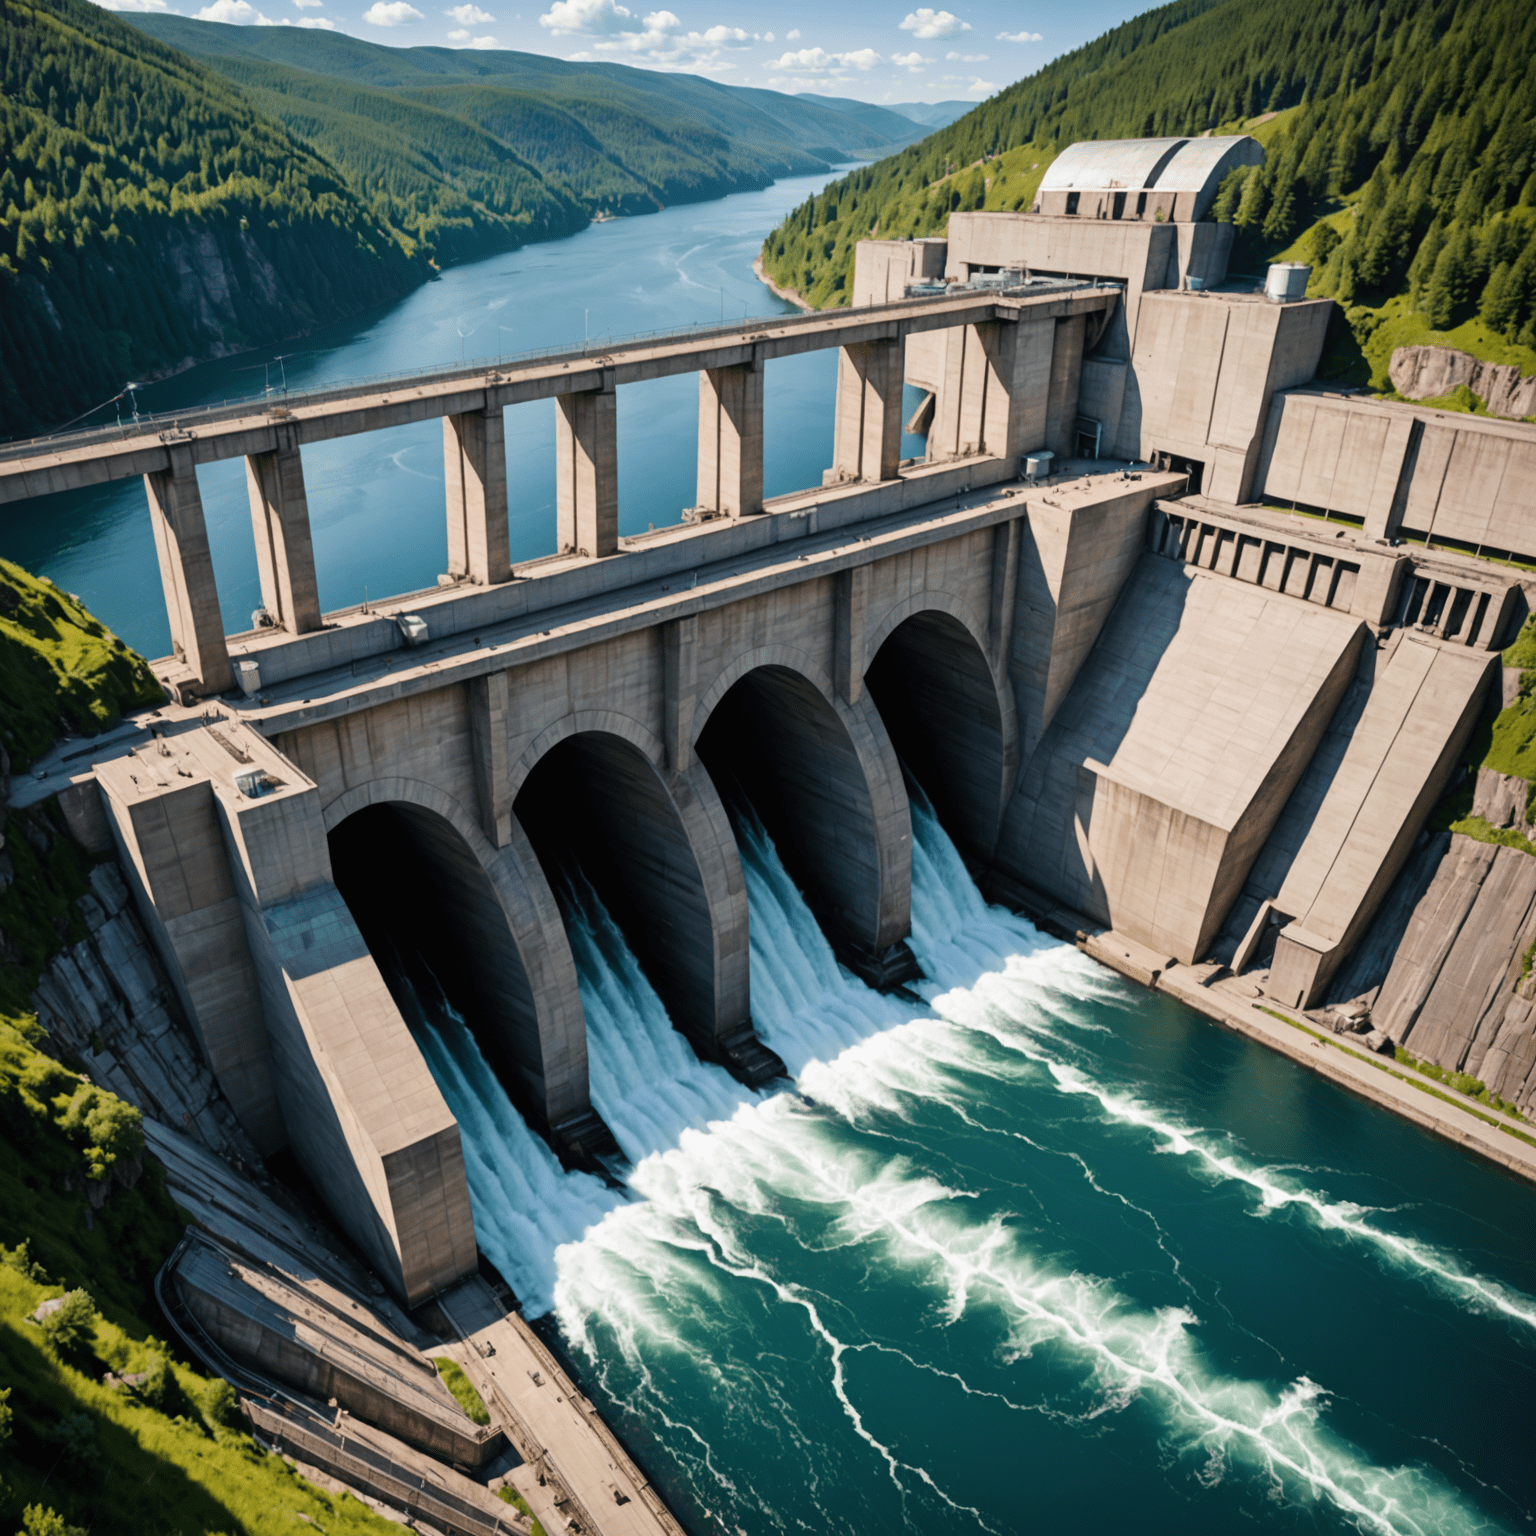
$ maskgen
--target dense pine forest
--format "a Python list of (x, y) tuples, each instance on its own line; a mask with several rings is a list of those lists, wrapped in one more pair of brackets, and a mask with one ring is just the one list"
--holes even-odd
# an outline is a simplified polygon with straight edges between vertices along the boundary
[(917, 145), (840, 180), (793, 212), (765, 244), (769, 275), (822, 308), (847, 302), (857, 239), (942, 233), (951, 210), (1029, 208), (1044, 170), (1061, 148), (1080, 139), (1253, 131), (1267, 146), (1267, 164), (1224, 183), (1214, 215), (1238, 226), (1235, 270), (1258, 270), (1277, 255), (1314, 262), (1311, 292), (1337, 298), (1348, 323), (1325, 359), (1335, 373), (1386, 388), (1385, 361), (1393, 346), (1433, 339), (1536, 371), (1536, 17), (1523, 0), (1340, 0), (1300, 7), (1271, 0), (1179, 0), (1135, 19), (1015, 85)]
[(425, 263), (358, 199), (335, 169), (249, 104), (230, 84), (83, 0), (3, 0), (0, 20), (0, 436), (25, 435), (86, 409), (127, 381), (196, 358), (256, 345), (403, 293), (426, 273)]

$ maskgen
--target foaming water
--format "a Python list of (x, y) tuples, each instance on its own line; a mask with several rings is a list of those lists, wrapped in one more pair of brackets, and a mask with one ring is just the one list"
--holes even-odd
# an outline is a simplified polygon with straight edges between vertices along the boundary
[[(461, 1022), (441, 1008), (420, 1031), (429, 1062), (463, 1128), (480, 1241), (536, 1316), (549, 1308), (597, 1394), (694, 1530), (1117, 1529), (1126, 1524), (1216, 1533), (1240, 1523), (1407, 1533), (1493, 1531), (1522, 1504), (1502, 1465), (1419, 1407), (1403, 1409), (1372, 1379), (1381, 1362), (1312, 1356), (1305, 1331), (1243, 1304), (1247, 1270), (1222, 1266), (1241, 1214), (1178, 1191), (1192, 1181), (1257, 1196), (1248, 1213), (1295, 1212), (1284, 1260), (1309, 1287), (1314, 1269), (1347, 1262), (1352, 1283), (1389, 1296), (1387, 1272), (1430, 1280), (1423, 1306), (1524, 1335), (1525, 1296), (1430, 1242), (1377, 1228), (1364, 1205), (1331, 1198), (1164, 1104), (1112, 1053), (1139, 1005), (1115, 977), (1017, 918), (985, 905), (929, 810), (915, 804), (913, 935), (930, 1007), (877, 995), (841, 969), (760, 826), (739, 832), (752, 918), (752, 992), (756, 1027), (796, 1076), (798, 1091), (756, 1095), (692, 1054), (601, 905), (584, 890), (569, 923), (588, 1023), (592, 1097), (632, 1164), (626, 1194), (564, 1172), (510, 1108)], [(1279, 1262), (1266, 1247), (1248, 1267), (1264, 1276)], [(1283, 1228), (1239, 1223), (1271, 1246)], [(1388, 1262), (1360, 1270), (1350, 1248)]]

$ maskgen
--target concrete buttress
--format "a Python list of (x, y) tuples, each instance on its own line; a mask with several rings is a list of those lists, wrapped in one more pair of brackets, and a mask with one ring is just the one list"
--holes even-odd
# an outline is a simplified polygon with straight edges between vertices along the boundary
[(169, 450), (170, 468), (144, 475), (174, 652), (192, 675), (194, 694), (218, 694), (231, 687), (232, 679), (202, 501), (193, 459), (183, 448)]
[(761, 363), (753, 362), (724, 368), (702, 369), (699, 375), (699, 421), (697, 481), (697, 504), (700, 509), (724, 516), (736, 517), (761, 513), (763, 502), (763, 369)]
[(611, 556), (618, 551), (616, 392), (611, 386), (558, 396), (557, 403), (557, 549), (596, 557)]
[(448, 544), (448, 574), (482, 586), (504, 582), (510, 575), (509, 537), (504, 416), (499, 406), (443, 417), (444, 455)]
[(273, 624), (297, 635), (323, 628), (319, 599), (311, 531), (300, 449), (292, 446), (246, 457), (247, 482), (263, 605)]

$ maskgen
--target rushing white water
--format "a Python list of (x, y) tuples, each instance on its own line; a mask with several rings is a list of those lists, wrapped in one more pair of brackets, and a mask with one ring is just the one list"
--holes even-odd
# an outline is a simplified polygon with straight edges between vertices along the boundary
[[(1106, 1416), (1154, 1414), (1162, 1452), (1207, 1488), (1244, 1478), (1283, 1501), (1324, 1502), (1362, 1531), (1420, 1534), (1494, 1529), (1437, 1475), (1412, 1466), (1380, 1467), (1326, 1424), (1327, 1391), (1305, 1375), (1281, 1385), (1224, 1373), (1199, 1346), (1196, 1306), (1145, 1305), (1125, 1285), (1060, 1263), (963, 1181), (933, 1177), (893, 1140), (889, 1128), (942, 1105), (982, 1135), (1021, 1136), (983, 1124), (975, 1110), (977, 1075), (1094, 1106), (1105, 1125), (1150, 1133), (1201, 1176), (1252, 1189), (1257, 1213), (1287, 1209), (1442, 1287), (1460, 1303), (1526, 1322), (1532, 1305), (1421, 1243), (1376, 1229), (1365, 1214), (1225, 1148), (1094, 1071), (1093, 1024), (1073, 1004), (1118, 1002), (1117, 983), (1075, 951), (983, 902), (929, 810), (914, 806), (913, 937), (932, 1010), (873, 993), (840, 967), (760, 827), (743, 828), (742, 852), (751, 909), (754, 1020), (795, 1076), (800, 1093), (754, 1094), (693, 1055), (596, 898), (584, 892), (570, 929), (587, 1017), (593, 1100), (633, 1165), (629, 1198), (584, 1175), (567, 1175), (510, 1108), (464, 1026), (450, 1012), (421, 1033), (430, 1064), (463, 1128), (479, 1239), (535, 1316), (550, 1307), (597, 1377), (655, 1426), (705, 1496), (780, 1528), (774, 1502), (725, 1464), (703, 1422), (656, 1375), (659, 1361), (684, 1358), (701, 1391), (761, 1431), (786, 1435), (812, 1505), (833, 1529), (852, 1529), (817, 1483), (824, 1436), (794, 1422), (822, 1400), (840, 1417), (905, 1510), (909, 1497), (985, 1530), (1000, 1528), (944, 1471), (900, 1447), (850, 1371), (877, 1355), (971, 1397), (1087, 1431)], [(941, 1334), (972, 1323), (988, 1328), (1015, 1385), (983, 1384), (917, 1339), (872, 1331), (801, 1272), (831, 1255), (898, 1280), (914, 1315), (930, 1311)], [(738, 1356), (721, 1321), (746, 1306), (740, 1287), (763, 1296), (762, 1328), (780, 1340), (803, 1337), (810, 1363), (795, 1392)], [(1094, 1190), (1157, 1223), (1149, 1211), (1102, 1187), (1082, 1155), (1071, 1151)], [(1031, 1359), (1050, 1372), (1050, 1394), (1031, 1392)], [(1180, 1280), (1179, 1262), (1158, 1231), (1157, 1244)]]

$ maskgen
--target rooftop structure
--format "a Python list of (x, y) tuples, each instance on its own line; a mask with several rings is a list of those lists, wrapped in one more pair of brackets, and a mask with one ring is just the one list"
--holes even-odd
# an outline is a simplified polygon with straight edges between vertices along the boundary
[(1034, 211), (1040, 214), (1160, 222), (1197, 222), (1205, 218), (1223, 178), (1235, 167), (1262, 165), (1265, 153), (1258, 141), (1246, 135), (1207, 138), (1160, 138), (1077, 142), (1063, 151), (1045, 172)]

